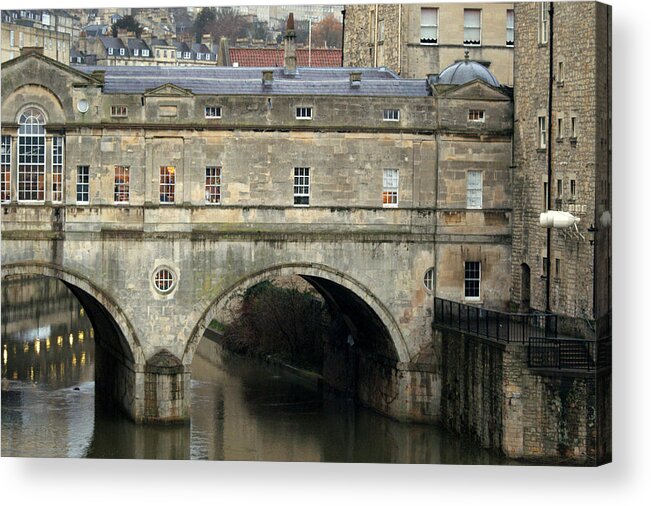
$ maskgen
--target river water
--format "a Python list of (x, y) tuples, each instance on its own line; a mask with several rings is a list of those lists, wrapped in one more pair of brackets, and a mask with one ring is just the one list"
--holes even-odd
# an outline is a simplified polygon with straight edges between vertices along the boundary
[(192, 365), (192, 416), (189, 424), (173, 426), (140, 426), (132, 423), (121, 414), (103, 409), (95, 399), (94, 382), (94, 331), (80, 304), (62, 283), (46, 277), (2, 283), (2, 383), (1, 444), (2, 456), (177, 459), (473, 464), (507, 464), (508, 460), (434, 426), (399, 423), (355, 404), (348, 399), (326, 395), (315, 385), (283, 369), (222, 352), (219, 346), (208, 338), (202, 340)]

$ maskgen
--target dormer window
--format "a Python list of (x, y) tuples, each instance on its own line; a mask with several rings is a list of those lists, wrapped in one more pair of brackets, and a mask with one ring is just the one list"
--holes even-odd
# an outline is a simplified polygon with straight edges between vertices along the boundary
[(183, 58), (186, 59), (190, 59), (191, 57), (191, 52), (184, 52), (183, 54)]
[(125, 54), (125, 50), (124, 48), (120, 48), (119, 52), (121, 56), (124, 56)]
[(142, 52), (142, 56), (149, 56), (149, 50), (147, 49), (143, 49)]
[(220, 106), (206, 106), (205, 109), (205, 118), (221, 118), (222, 116), (222, 111)]
[(113, 55), (113, 48), (108, 48), (108, 55)]
[(468, 121), (477, 122), (484, 122), (485, 118), (485, 115), (484, 110), (478, 110), (470, 109), (468, 115)]
[(383, 114), (383, 120), (386, 121), (399, 121), (400, 119), (400, 110), (398, 109), (384, 109)]
[(203, 53), (198, 52), (196, 56), (197, 56), (197, 60), (201, 60), (202, 59), (202, 55)]
[(125, 105), (112, 105), (111, 108), (110, 112), (112, 117), (127, 117), (127, 106)]
[(182, 55), (182, 52), (181, 51), (177, 51), (176, 54), (177, 59), (181, 59)]
[(139, 49), (134, 49), (133, 53), (135, 57), (136, 56), (139, 56)]
[(297, 107), (296, 110), (296, 119), (309, 120), (313, 119), (312, 118), (312, 107)]

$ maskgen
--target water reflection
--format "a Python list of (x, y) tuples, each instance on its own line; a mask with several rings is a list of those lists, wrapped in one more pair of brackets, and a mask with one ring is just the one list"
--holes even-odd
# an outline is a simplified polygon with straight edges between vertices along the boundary
[(359, 462), (392, 462), (476, 464), (505, 463), (504, 459), (432, 426), (400, 424), (356, 405), (346, 399), (325, 396), (315, 385), (303, 382), (284, 370), (274, 369), (223, 353), (217, 344), (206, 338), (200, 343), (192, 367), (192, 416), (189, 424), (174, 426), (140, 426), (132, 423), (95, 396), (93, 377), (95, 352), (94, 332), (80, 305), (64, 285), (55, 280), (40, 278), (5, 282), (2, 288), (2, 456), (176, 459)]

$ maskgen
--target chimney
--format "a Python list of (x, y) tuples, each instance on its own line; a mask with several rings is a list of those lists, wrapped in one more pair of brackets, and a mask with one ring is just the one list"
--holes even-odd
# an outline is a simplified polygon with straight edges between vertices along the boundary
[(263, 85), (265, 88), (269, 88), (272, 86), (273, 82), (273, 70), (263, 70), (262, 73), (262, 81)]
[(361, 85), (362, 76), (362, 72), (356, 71), (350, 73), (350, 86), (353, 88), (359, 88)]
[(203, 34), (201, 39), (201, 43), (205, 45), (210, 51), (211, 52), (213, 52), (213, 42), (211, 34)]
[(295, 40), (296, 38), (294, 24), (294, 18), (293, 13), (289, 13), (286, 32), (284, 39), (284, 71), (286, 75), (293, 76), (297, 75), (296, 58), (296, 49)]

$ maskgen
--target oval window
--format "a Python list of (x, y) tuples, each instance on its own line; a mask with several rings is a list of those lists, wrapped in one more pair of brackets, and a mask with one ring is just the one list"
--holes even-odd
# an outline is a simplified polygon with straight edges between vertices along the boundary
[(155, 272), (154, 277), (154, 284), (157, 290), (162, 293), (169, 293), (174, 287), (175, 277), (174, 273), (170, 270), (166, 268), (160, 268)]

